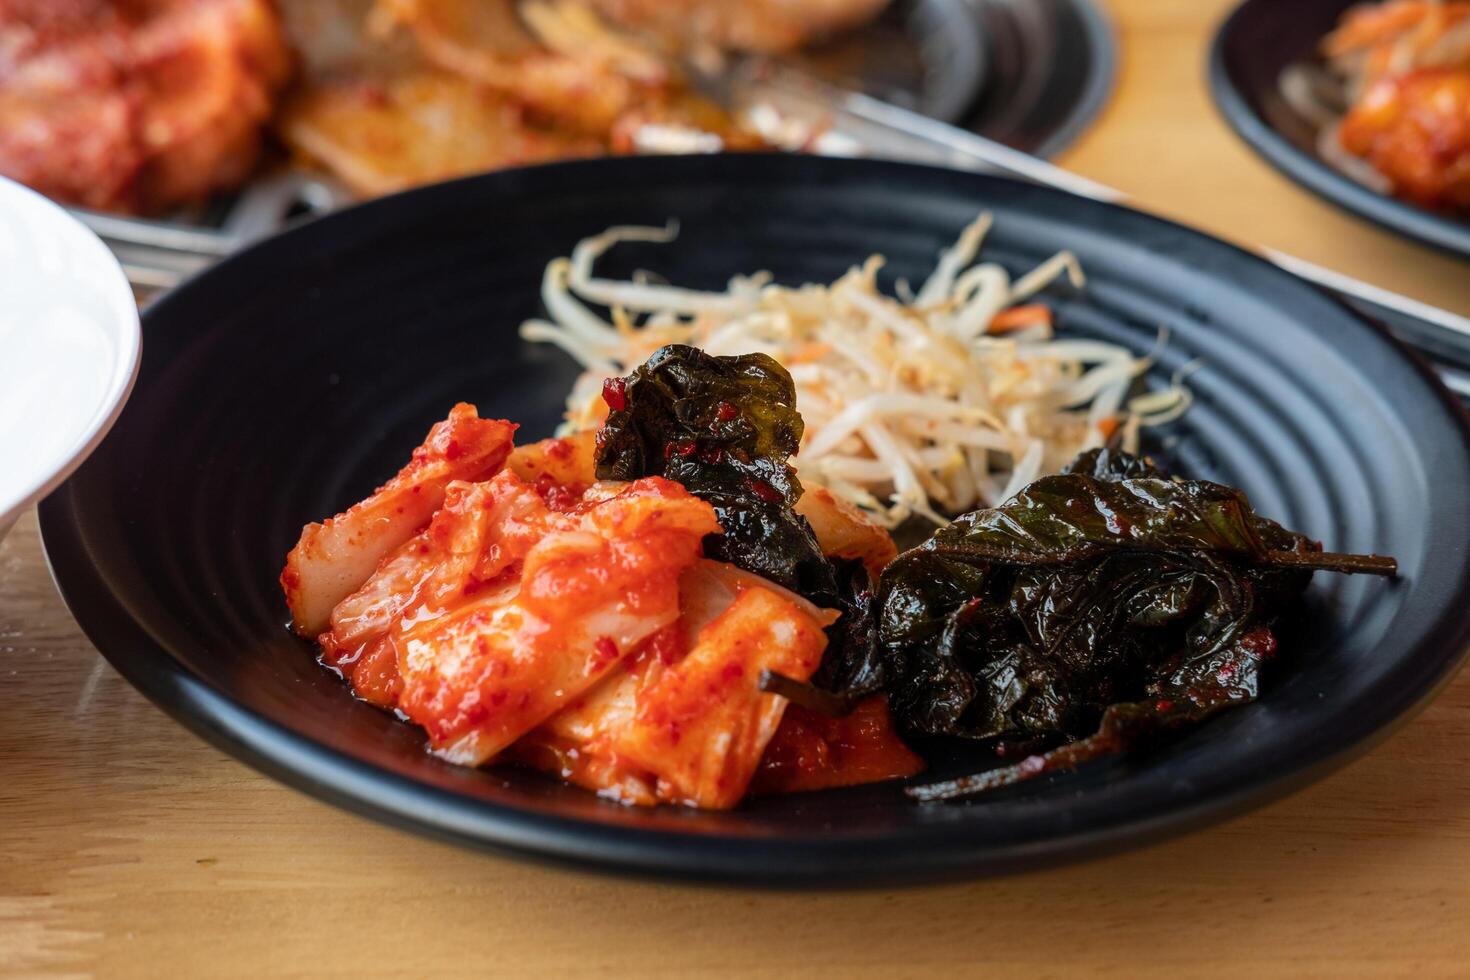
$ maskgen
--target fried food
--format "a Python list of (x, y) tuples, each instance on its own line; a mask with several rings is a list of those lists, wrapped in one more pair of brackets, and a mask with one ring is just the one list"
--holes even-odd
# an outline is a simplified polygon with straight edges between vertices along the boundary
[(328, 170), (359, 195), (372, 196), (433, 182), (510, 166), (594, 155), (604, 151), (602, 141), (532, 120), (527, 105), (512, 92), (426, 58), (422, 36), (406, 27), (421, 23), (426, 36), (447, 32), (473, 46), (475, 54), (507, 66), (535, 45), (521, 28), (510, 3), (457, 4), (331, 0), (287, 10), (287, 32), (302, 58), (301, 80), (281, 108), (275, 127), (283, 143), (302, 160)]
[(378, 30), (405, 32), (415, 40), (426, 62), (450, 74), (503, 94), (526, 107), (532, 120), (601, 140), (606, 151), (629, 152), (639, 148), (635, 130), (648, 124), (707, 132), (740, 148), (753, 142), (719, 106), (694, 94), (668, 60), (656, 51), (612, 30), (579, 0), (394, 0), (380, 0), (371, 17)]
[(888, 0), (747, 0), (738, 3), (721, 0), (590, 0), (597, 11), (616, 24), (644, 31), (682, 48), (705, 44), (721, 49), (784, 54), (826, 36), (864, 25), (874, 19), (888, 4)]
[(0, 172), (57, 199), (96, 208), (126, 212), (156, 211), (201, 201), (217, 190), (237, 185), (252, 170), (260, 150), (260, 133), (289, 74), (291, 62), (274, 8), (265, 0), (0, 0)]
[(508, 166), (613, 153), (763, 149), (766, 141), (688, 84), (666, 44), (693, 40), (772, 50), (864, 19), (882, 0), (819, 0), (802, 4), (761, 2), (755, 12), (737, 4), (720, 14), (714, 5), (605, 4), (609, 12), (646, 35), (622, 31), (582, 0), (311, 0), (274, 6), (270, 0), (0, 0), (0, 172), (62, 201), (128, 213), (153, 213), (195, 203), (244, 183), (260, 161), (263, 128), (268, 122), (297, 161), (326, 170), (363, 197)]
[(515, 165), (596, 155), (603, 149), (597, 140), (531, 125), (523, 106), (510, 98), (448, 73), (426, 69), (375, 80), (370, 77), (323, 80), (294, 94), (283, 108), (276, 126), (284, 142), (299, 154), (331, 171), (359, 195), (373, 196), (428, 183)]

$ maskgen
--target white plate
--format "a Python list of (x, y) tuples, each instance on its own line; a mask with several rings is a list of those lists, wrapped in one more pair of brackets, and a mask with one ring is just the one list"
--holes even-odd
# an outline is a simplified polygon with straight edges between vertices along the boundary
[(97, 236), (45, 197), (0, 177), (0, 538), (13, 524), (20, 511), (58, 486), (91, 452), (108, 431), (130, 393), (138, 367), (141, 334), (137, 305), (120, 265)]

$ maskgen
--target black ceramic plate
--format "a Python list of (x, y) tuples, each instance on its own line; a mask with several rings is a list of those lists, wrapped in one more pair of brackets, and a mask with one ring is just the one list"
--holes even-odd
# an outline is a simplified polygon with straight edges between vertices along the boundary
[(1322, 39), (1355, 0), (1245, 0), (1224, 23), (1216, 37), (1210, 60), (1210, 85), (1219, 110), (1238, 134), (1269, 162), (1298, 183), (1335, 204), (1417, 241), (1470, 257), (1470, 222), (1415, 206), (1379, 192), (1348, 177), (1321, 158), (1316, 151), (1316, 125), (1293, 108), (1281, 95), (1279, 83), (1282, 73), (1291, 66), (1311, 61)]
[(1091, 0), (908, 0), (891, 5), (877, 23), (792, 58), (799, 67), (827, 80), (961, 126), (1037, 156), (1052, 156), (1067, 147), (1094, 119), (1111, 93), (1115, 68), (1115, 42), (1110, 27)]
[[(63, 594), (90, 638), (128, 679), (197, 734), (289, 784), (361, 813), (448, 840), (619, 869), (705, 879), (816, 884), (889, 883), (991, 874), (1114, 850), (1225, 817), (1290, 790), (1340, 764), (1429, 697), (1459, 663), (1470, 634), (1470, 447), (1461, 410), (1407, 350), (1333, 301), (1251, 255), (1155, 217), (997, 178), (872, 161), (738, 156), (596, 161), (501, 173), (407, 193), (332, 215), (236, 255), (159, 300), (146, 314), (144, 361), (135, 396), (103, 447), (41, 510), (45, 544)], [(754, 801), (731, 813), (627, 809), (526, 771), (457, 769), (425, 754), (418, 731), (360, 702), (315, 663), (312, 646), (289, 635), (276, 576), (303, 523), (343, 509), (395, 470), (431, 424), (460, 398), (522, 423), (525, 439), (550, 432), (576, 369), (555, 348), (520, 343), (516, 325), (537, 313), (542, 267), (583, 237), (616, 224), (682, 222), (677, 247), (629, 246), (605, 260), (612, 275), (646, 267), (681, 283), (721, 288), (733, 272), (769, 268), (783, 282), (829, 281), (876, 250), (890, 259), (884, 276), (920, 280), (938, 253), (981, 208), (998, 217), (987, 257), (1020, 270), (1065, 247), (1077, 252), (1091, 279), (1085, 292), (1053, 294), (1065, 331), (1151, 349), (1162, 326), (1171, 333), (1153, 383), (1197, 357), (1196, 407), (1156, 446), (1185, 471), (1244, 485), (1260, 510), (1341, 550), (1396, 554), (1404, 572), (1400, 582), (1322, 576), (1310, 592), (1314, 618), (1259, 703), (1215, 720), (1150, 757), (1110, 761), (962, 805), (914, 806), (891, 784)], [(934, 775), (957, 774), (979, 758), (943, 762)]]
[(975, 102), (989, 70), (989, 56), (973, 0), (902, 0), (891, 4), (873, 24), (790, 55), (787, 59), (803, 70), (831, 83), (886, 99), (946, 121), (958, 122)]
[(1098, 116), (1111, 94), (1116, 70), (1116, 48), (1112, 29), (1093, 0), (968, 0), (979, 18), (987, 60), (979, 96), (959, 122), (965, 128), (1039, 157), (1052, 157), (1070, 146)]

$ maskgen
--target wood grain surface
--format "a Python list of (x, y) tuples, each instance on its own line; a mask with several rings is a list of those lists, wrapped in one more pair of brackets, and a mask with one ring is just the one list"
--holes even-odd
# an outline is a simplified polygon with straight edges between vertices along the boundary
[[(1296, 797), (1226, 824), (1142, 851), (1046, 873), (944, 888), (848, 894), (782, 894), (633, 882), (474, 855), (371, 824), (287, 790), (208, 747), (152, 707), (99, 658), (62, 606), (46, 571), (33, 516), (27, 514), (0, 551), (0, 976), (205, 977), (714, 976), (1074, 976), (1470, 976), (1470, 674), (1455, 682), (1428, 710), (1368, 756)], [(1111, 0), (1125, 53), (1118, 96), (1101, 123), (1063, 163), (1134, 194), (1147, 206), (1239, 241), (1261, 241), (1458, 311), (1470, 314), (1470, 268), (1391, 238), (1314, 200), (1260, 163), (1230, 135), (1209, 104), (1203, 85), (1204, 46), (1227, 4), (1219, 0)]]

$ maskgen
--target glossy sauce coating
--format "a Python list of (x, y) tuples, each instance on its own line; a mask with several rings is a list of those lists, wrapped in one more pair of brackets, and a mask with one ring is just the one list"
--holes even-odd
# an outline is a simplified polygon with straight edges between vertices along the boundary
[[(797, 790), (907, 774), (914, 760), (867, 705), (850, 719), (824, 726), (799, 714), (786, 726), (787, 701), (758, 689), (763, 669), (804, 681), (819, 667), (835, 614), (746, 571), (702, 557), (702, 541), (720, 530), (712, 507), (676, 483), (655, 476), (630, 483), (596, 482), (591, 434), (511, 448), (512, 425), (484, 420), (463, 404), (435, 428), (401, 473), (363, 503), (321, 525), (309, 525), (289, 560), (282, 580), (302, 630), (342, 584), (353, 588), (330, 607), (318, 639), (324, 664), (340, 672), (364, 701), (395, 710), (425, 730), (431, 751), (459, 764), (478, 765), (497, 760), (537, 767), (623, 803), (727, 808), (741, 801), (759, 770)], [(817, 493), (806, 508), (827, 550), (880, 567), (892, 554), (887, 537)]]
[(424, 444), (414, 451), (412, 459), (398, 474), (362, 502), (323, 523), (307, 525), (280, 578), (293, 616), (293, 627), (302, 635), (315, 637), (328, 627), (332, 610), (377, 571), (379, 564), (422, 530), (442, 505), (450, 482), (483, 479), (500, 470), (511, 450), (516, 425), (502, 420), (481, 420), (472, 405), (456, 405), (447, 420), (434, 426)]
[(752, 793), (767, 794), (813, 791), (917, 775), (925, 769), (925, 762), (903, 743), (892, 723), (885, 694), (862, 701), (847, 717), (833, 718), (791, 704), (766, 751), (751, 787)]
[(743, 588), (729, 608), (706, 627), (688, 656), (664, 670), (639, 696), (630, 723), (621, 727), (610, 742), (615, 754), (657, 774), (659, 799), (707, 808), (729, 808), (743, 799), (762, 756), (787, 707), (784, 699), (759, 691), (760, 672), (770, 669), (804, 681), (819, 667), (826, 642), (824, 623), (770, 588)]
[(1470, 211), (1470, 67), (1425, 69), (1400, 76), (1383, 78), (1374, 83), (1343, 121), (1339, 133), (1344, 148), (1365, 159), (1392, 182), (1396, 193), (1423, 206)]
[[(435, 751), (457, 762), (477, 765), (487, 761), (595, 683), (643, 640), (678, 617), (678, 576), (699, 557), (702, 537), (718, 529), (711, 507), (666, 480), (644, 480), (572, 519), (557, 520), (526, 553), (521, 572), (484, 598), (476, 598), (478, 580), (471, 579), (460, 604), (424, 605), (404, 616), (395, 641), (404, 687), (397, 707), (427, 730)], [(497, 480), (517, 481), (509, 472)]]

